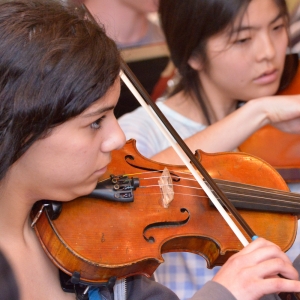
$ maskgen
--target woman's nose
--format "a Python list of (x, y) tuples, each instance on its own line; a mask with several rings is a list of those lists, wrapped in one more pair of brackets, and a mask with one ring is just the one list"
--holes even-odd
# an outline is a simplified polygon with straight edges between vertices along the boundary
[(276, 53), (275, 46), (273, 42), (273, 41), (269, 35), (266, 35), (262, 37), (261, 38), (259, 42), (259, 48), (257, 52), (257, 58), (259, 61), (262, 60), (268, 60), (273, 59)]
[(123, 147), (126, 141), (125, 135), (116, 119), (115, 118), (108, 130), (107, 135), (107, 139), (105, 139), (102, 143), (101, 150), (104, 152), (111, 152), (111, 151), (119, 149)]
[(117, 133), (118, 131), (117, 137), (118, 135), (118, 142), (115, 144), (117, 144), (117, 148), (115, 149), (119, 149), (123, 147), (126, 142), (126, 138), (125, 135), (118, 122), (116, 120), (116, 127), (118, 128)]

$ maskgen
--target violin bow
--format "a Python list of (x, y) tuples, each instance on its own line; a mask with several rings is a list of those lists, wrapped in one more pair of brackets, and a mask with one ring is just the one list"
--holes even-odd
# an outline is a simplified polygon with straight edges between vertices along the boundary
[[(229, 211), (252, 240), (254, 240), (258, 237), (256, 235), (233, 205), (228, 199), (196, 157), (175, 130), (138, 80), (126, 63), (122, 60), (121, 65), (122, 70), (120, 73), (121, 78), (124, 83), (143, 107), (168, 140), (173, 148), (186, 166), (193, 175), (214, 205), (243, 245), (244, 246), (250, 244), (244, 235), (233, 221), (227, 212)], [(197, 169), (206, 181), (204, 181), (196, 170)], [(213, 194), (212, 189), (218, 197), (218, 198)]]
[[(208, 197), (225, 220), (245, 248), (249, 243), (247, 239), (226, 211), (231, 213), (238, 223), (252, 240), (256, 240), (257, 236), (253, 231), (240, 214), (217, 185), (209, 174), (179, 135), (149, 95), (142, 85), (128, 66), (124, 60), (121, 60), (121, 66), (120, 77), (124, 83), (135, 97), (140, 104), (144, 107), (149, 115), (159, 128), (168, 140), (173, 148), (193, 175)], [(89, 18), (94, 24), (99, 25), (93, 16), (84, 4), (82, 4), (83, 9), (85, 10)], [(197, 169), (206, 181), (204, 181), (196, 170)], [(218, 197), (218, 198), (213, 194), (212, 189)]]

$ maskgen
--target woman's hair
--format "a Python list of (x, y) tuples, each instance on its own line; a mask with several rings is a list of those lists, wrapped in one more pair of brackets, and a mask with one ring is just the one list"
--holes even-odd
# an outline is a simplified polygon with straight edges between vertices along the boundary
[(0, 180), (4, 177), (9, 167), (37, 140), (46, 136), (52, 128), (76, 116), (81, 113), (94, 102), (103, 96), (114, 83), (120, 71), (120, 55), (114, 42), (106, 36), (104, 29), (89, 19), (83, 8), (74, 6), (58, 0), (0, 0), (0, 144)]
[[(172, 94), (174, 94), (182, 90), (198, 100), (209, 123), (210, 123), (206, 107), (200, 93), (201, 84), (196, 70), (192, 69), (188, 62), (191, 56), (195, 56), (200, 58), (202, 64), (206, 67), (208, 63), (206, 49), (208, 39), (217, 34), (227, 29), (233, 29), (233, 25), (237, 18), (241, 18), (245, 12), (251, 0), (160, 0), (159, 11), (162, 26), (170, 52), (172, 61), (181, 75), (181, 79)], [(288, 12), (285, 0), (274, 0), (278, 6), (283, 16), (288, 17)]]
[(19, 294), (19, 290), (14, 273), (9, 263), (1, 250), (0, 252), (0, 299), (3, 300), (16, 300), (20, 299)]

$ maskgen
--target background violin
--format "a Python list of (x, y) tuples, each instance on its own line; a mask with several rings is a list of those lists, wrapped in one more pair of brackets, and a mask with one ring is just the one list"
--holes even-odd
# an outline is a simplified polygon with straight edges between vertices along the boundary
[[(259, 157), (272, 165), (281, 175), (287, 182), (300, 182), (300, 134), (293, 134), (284, 132), (270, 125), (268, 125), (263, 127), (248, 138), (245, 142), (240, 145), (239, 150)], [(291, 95), (300, 94), (300, 72), (298, 55), (296, 54), (286, 56), (286, 63), (284, 72), (282, 76), (281, 88), (278, 94), (281, 95)]]
[[(114, 277), (119, 278), (140, 274), (150, 276), (163, 261), (162, 253), (177, 251), (186, 251), (199, 254), (206, 259), (209, 268), (223, 264), (230, 256), (243, 248), (243, 246), (216, 209), (210, 205), (210, 201), (191, 175), (186, 166), (167, 165), (147, 159), (138, 153), (134, 141), (130, 139), (123, 149), (114, 151), (106, 173), (100, 178), (96, 189), (91, 195), (61, 204), (55, 215), (50, 205), (43, 210), (35, 225), (37, 235), (46, 252), (55, 265), (65, 273), (77, 278), (80, 282), (94, 284), (105, 282)], [(298, 218), (290, 212), (300, 213), (300, 195), (288, 192), (287, 184), (272, 167), (258, 158), (242, 153), (229, 153), (207, 154), (197, 150), (197, 156), (228, 198), (244, 208), (240, 213), (257, 234), (279, 245), (283, 251), (287, 251), (292, 245), (296, 235)], [(173, 189), (174, 195), (158, 184), (162, 177), (162, 173), (165, 168), (169, 169), (171, 184), (166, 180), (166, 186)], [(32, 209), (32, 219), (37, 215), (44, 202), (40, 202)], [(168, 195), (174, 199), (166, 207), (162, 201)], [(256, 204), (253, 199), (258, 199)]]

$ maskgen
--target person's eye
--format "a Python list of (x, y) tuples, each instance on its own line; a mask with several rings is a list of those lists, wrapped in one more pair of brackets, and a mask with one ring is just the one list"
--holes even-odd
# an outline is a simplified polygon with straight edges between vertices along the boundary
[(245, 43), (250, 41), (252, 39), (250, 37), (246, 37), (244, 38), (240, 38), (236, 39), (234, 43), (237, 44), (245, 44)]
[(102, 116), (102, 117), (93, 122), (90, 126), (91, 128), (96, 130), (101, 128), (101, 124), (104, 119), (105, 119), (105, 116)]
[(275, 31), (277, 31), (286, 27), (285, 26), (284, 24), (280, 24), (273, 27), (274, 32)]

